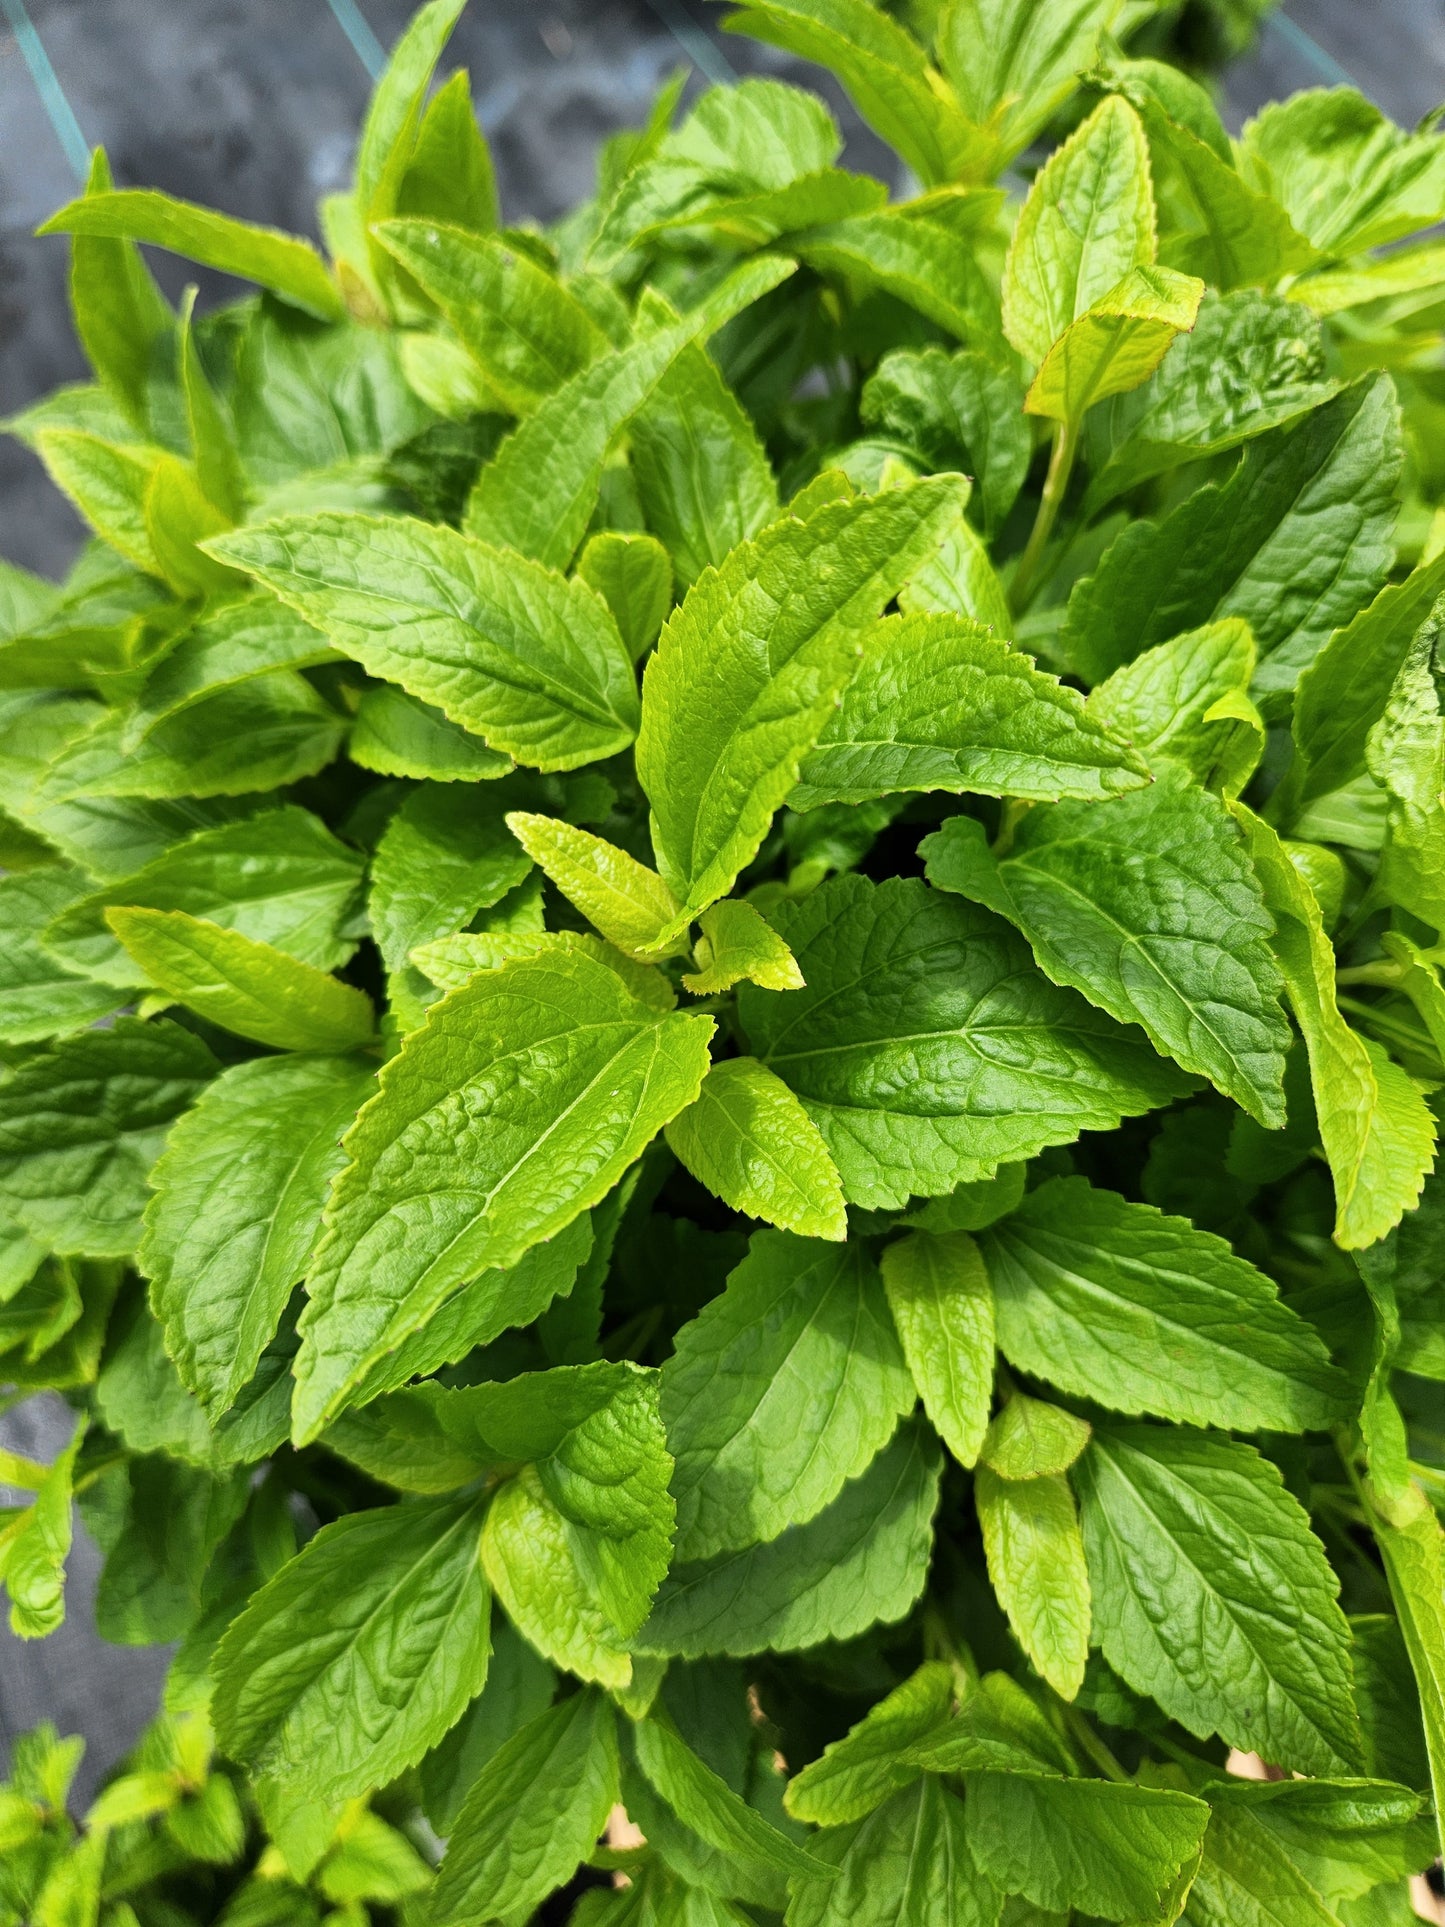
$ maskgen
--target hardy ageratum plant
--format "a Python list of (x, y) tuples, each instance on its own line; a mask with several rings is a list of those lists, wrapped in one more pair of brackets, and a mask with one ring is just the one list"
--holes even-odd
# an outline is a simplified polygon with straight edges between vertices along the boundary
[[(597, 197), (548, 233), (502, 229), (464, 74), (428, 93), (459, 0), (433, 0), (404, 37), (368, 113), (353, 189), (322, 208), (329, 253), (109, 179), (48, 223), (72, 237), (75, 320), (97, 374), (12, 423), (97, 533), (63, 587), (4, 573), (0, 1347), (13, 1394), (63, 1392), (77, 1426), (54, 1465), (3, 1464), (34, 1501), (7, 1514), (0, 1557), (19, 1634), (60, 1623), (72, 1493), (105, 1556), (96, 1614), (110, 1640), (176, 1643), (162, 1720), (74, 1837), (62, 1811), (73, 1752), (38, 1735), (0, 1798), (4, 1919), (127, 1927), (319, 1921), (524, 1922), (563, 1888), (580, 1924), (875, 1923), (1393, 1927), (1437, 1845), (1445, 1753), (1445, 1211), (1431, 1094), (1445, 1079), (1445, 481), (1438, 382), (1445, 248), (1409, 239), (1445, 215), (1445, 144), (1336, 89), (1270, 106), (1231, 143), (1200, 86), (1120, 43), (1148, 5), (948, 0), (926, 43), (866, 0), (754, 0), (729, 23), (828, 66), (919, 182), (909, 200), (838, 166), (838, 129), (812, 94), (768, 80), (711, 92), (606, 146)], [(251, 278), (260, 295), (202, 319), (157, 293), (137, 241)]]

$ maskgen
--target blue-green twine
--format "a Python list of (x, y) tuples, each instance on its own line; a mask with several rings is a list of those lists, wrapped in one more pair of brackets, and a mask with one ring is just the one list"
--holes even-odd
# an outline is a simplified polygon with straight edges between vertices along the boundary
[(90, 151), (78, 121), (22, 0), (0, 0), (0, 7), (13, 33), (19, 50), (58, 141), (79, 181), (85, 182), (89, 171)]
[(369, 24), (361, 13), (355, 0), (329, 0), (330, 8), (345, 36), (373, 82), (379, 78), (386, 64), (385, 51)]

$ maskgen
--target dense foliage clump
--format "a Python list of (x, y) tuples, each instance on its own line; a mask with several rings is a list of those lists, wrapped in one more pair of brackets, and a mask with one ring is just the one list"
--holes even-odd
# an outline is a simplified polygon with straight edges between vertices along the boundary
[[(58, 1927), (564, 1920), (586, 1927), (1058, 1927), (1067, 1919), (1152, 1927), (1403, 1927), (1445, 1789), (1445, 1181), (1432, 1175), (1445, 1038), (1445, 462), (1440, 378), (1445, 218), (1445, 139), (1398, 130), (1349, 89), (1298, 94), (1229, 138), (1201, 84), (1138, 50), (1162, 11), (1141, 0), (950, 0), (890, 14), (863, 0), (749, 0), (729, 24), (828, 67), (907, 169), (909, 197), (839, 166), (839, 130), (817, 96), (772, 79), (659, 102), (648, 127), (607, 144), (596, 197), (546, 234), (503, 227), (465, 76), (430, 84), (462, 0), (431, 0), (400, 43), (365, 122), (353, 190), (322, 207), (328, 250), (112, 182), (98, 153), (87, 192), (47, 225), (72, 237), (74, 317), (97, 374), (13, 421), (96, 534), (63, 586), (0, 575), (0, 1380), (64, 1394), (76, 1429), (49, 1467), (6, 1456), (0, 1567), (19, 1634), (61, 1622), (73, 1495), (103, 1553), (99, 1629), (119, 1644), (176, 1642), (162, 1717), (78, 1828), (65, 1812), (75, 1744), (32, 1735), (0, 1795), (0, 1920)], [(203, 318), (161, 296), (137, 242), (247, 277), (261, 293)]]

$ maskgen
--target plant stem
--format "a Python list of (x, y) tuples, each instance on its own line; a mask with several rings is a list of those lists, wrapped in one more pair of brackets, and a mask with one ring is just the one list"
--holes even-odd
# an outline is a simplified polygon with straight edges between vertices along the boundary
[(1072, 1704), (1060, 1701), (1065, 1727), (1094, 1765), (1108, 1779), (1117, 1783), (1126, 1783), (1130, 1777), (1084, 1715)]
[(1042, 558), (1051, 536), (1071, 476), (1079, 445), (1079, 425), (1065, 421), (1059, 424), (1034, 525), (1014, 576), (1010, 592), (1010, 601), (1015, 612), (1020, 613), (1026, 608), (1038, 585), (1036, 579)]

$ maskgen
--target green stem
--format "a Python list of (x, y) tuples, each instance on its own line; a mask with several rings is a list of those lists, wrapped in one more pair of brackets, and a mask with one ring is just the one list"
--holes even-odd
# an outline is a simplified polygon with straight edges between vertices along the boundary
[(1405, 975), (1405, 967), (1393, 962), (1383, 961), (1336, 970), (1336, 985), (1372, 985), (1390, 987), (1399, 986)]
[(1117, 1783), (1128, 1783), (1130, 1777), (1101, 1738), (1078, 1708), (1066, 1702), (1059, 1701), (1067, 1730), (1090, 1760), (1106, 1778)]
[(1013, 578), (1010, 599), (1014, 611), (1019, 614), (1027, 607), (1038, 586), (1036, 578), (1069, 483), (1079, 446), (1079, 424), (1065, 421), (1059, 424), (1034, 525)]

